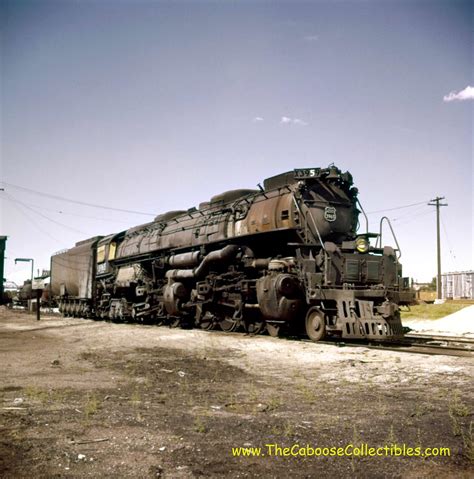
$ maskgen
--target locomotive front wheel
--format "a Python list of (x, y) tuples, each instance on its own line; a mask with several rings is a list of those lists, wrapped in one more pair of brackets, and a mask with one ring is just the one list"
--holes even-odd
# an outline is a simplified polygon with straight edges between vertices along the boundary
[(325, 338), (326, 332), (326, 327), (324, 315), (319, 308), (314, 307), (309, 309), (305, 319), (306, 332), (308, 336), (311, 340), (316, 342), (321, 340)]

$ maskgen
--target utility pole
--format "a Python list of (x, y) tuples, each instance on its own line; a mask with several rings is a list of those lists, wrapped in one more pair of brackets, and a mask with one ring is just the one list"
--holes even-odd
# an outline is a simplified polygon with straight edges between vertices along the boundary
[(427, 204), (431, 206), (436, 206), (437, 224), (437, 299), (441, 299), (442, 294), (441, 287), (441, 256), (440, 233), (440, 207), (449, 205), (440, 203), (440, 201), (446, 199), (443, 197), (437, 197)]
[(3, 304), (4, 298), (4, 258), (6, 246), (7, 236), (0, 236), (0, 304)]

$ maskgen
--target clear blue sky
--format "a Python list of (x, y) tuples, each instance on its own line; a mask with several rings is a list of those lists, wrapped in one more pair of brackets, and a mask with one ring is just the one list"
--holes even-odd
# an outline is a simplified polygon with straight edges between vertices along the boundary
[[(443, 271), (473, 269), (473, 95), (463, 100), (443, 101), (444, 96), (473, 86), (473, 3), (457, 1), (247, 2), (1, 1), (1, 181), (87, 202), (152, 213), (191, 207), (219, 192), (238, 187), (253, 187), (265, 178), (296, 167), (337, 165), (352, 172), (366, 211), (385, 210), (445, 196), (449, 206), (442, 209)], [(13, 265), (14, 257), (34, 257), (35, 268), (48, 268), (51, 253), (92, 235), (110, 233), (147, 221), (150, 216), (96, 209), (39, 196), (2, 184), (0, 234), (8, 235), (6, 277), (17, 281), (29, 277), (29, 265)], [(391, 216), (402, 248), (405, 274), (428, 282), (436, 274), (435, 208), (421, 205), (370, 215), (372, 230), (377, 230), (380, 214)]]

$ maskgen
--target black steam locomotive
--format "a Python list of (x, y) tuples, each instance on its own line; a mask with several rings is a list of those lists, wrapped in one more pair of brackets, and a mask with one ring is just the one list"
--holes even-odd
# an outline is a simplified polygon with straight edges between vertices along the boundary
[(274, 337), (288, 329), (303, 330), (314, 342), (330, 335), (348, 338), (391, 339), (403, 337), (399, 306), (412, 302), (414, 298), (406, 278), (402, 278), (397, 248), (370, 245), (370, 239), (380, 238), (380, 234), (357, 234), (360, 207), (351, 174), (332, 166), (325, 168), (298, 169), (266, 179), (259, 190), (242, 189), (229, 191), (186, 211), (172, 211), (159, 215), (151, 222), (105, 237), (96, 237), (79, 242), (71, 249), (55, 254), (51, 259), (51, 293), (58, 300), (60, 311), (67, 316), (106, 318), (113, 320), (151, 320), (174, 325), (196, 325), (204, 329), (220, 328), (226, 332), (242, 328), (251, 333), (266, 331)]

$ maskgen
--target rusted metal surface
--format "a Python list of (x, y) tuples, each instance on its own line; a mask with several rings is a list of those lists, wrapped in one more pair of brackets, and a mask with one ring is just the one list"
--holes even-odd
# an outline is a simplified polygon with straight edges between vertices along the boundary
[(99, 238), (96, 237), (79, 243), (76, 246), (66, 251), (52, 256), (51, 261), (51, 294), (55, 296), (69, 296), (81, 298), (92, 298), (95, 270), (95, 266), (94, 262), (95, 258), (95, 247)]
[[(127, 230), (124, 240), (117, 251), (117, 259), (139, 256), (165, 250), (201, 246), (211, 243), (278, 230), (296, 230), (303, 227), (314, 231), (315, 222), (323, 240), (336, 239), (354, 230), (357, 219), (357, 210), (350, 197), (350, 192), (346, 192), (338, 185), (324, 186), (320, 180), (313, 188), (302, 193), (295, 182), (285, 188), (261, 192), (254, 190), (236, 190), (215, 196), (203, 208), (190, 212), (171, 212), (171, 216), (163, 215), (157, 216), (157, 221)], [(329, 195), (334, 206), (327, 207)]]

